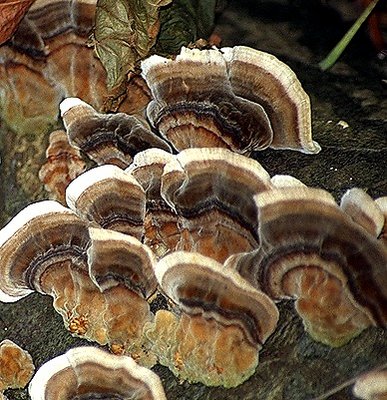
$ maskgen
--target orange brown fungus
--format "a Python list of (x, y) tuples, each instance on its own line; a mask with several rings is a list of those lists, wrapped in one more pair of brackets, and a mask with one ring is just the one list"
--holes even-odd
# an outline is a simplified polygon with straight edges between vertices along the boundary
[(199, 254), (179, 251), (169, 254), (159, 261), (155, 268), (155, 273), (162, 292), (172, 300), (178, 310), (178, 314), (163, 310), (157, 311), (155, 322), (145, 326), (144, 333), (151, 349), (158, 357), (160, 363), (167, 366), (178, 378), (195, 382), (201, 382), (209, 386), (235, 387), (250, 377), (254, 372), (258, 362), (258, 352), (267, 338), (275, 329), (278, 319), (278, 310), (268, 296), (254, 288), (233, 271), (226, 271), (221, 264), (212, 259)]
[(277, 149), (290, 149), (312, 154), (320, 151), (320, 146), (312, 140), (311, 123), (311, 111), (309, 97), (303, 89), (299, 80), (291, 68), (271, 54), (243, 46), (236, 46), (232, 48), (222, 48), (221, 51), (227, 62), (228, 77), (235, 95), (261, 105), (268, 115), (273, 131), (273, 139), (269, 147)]
[(272, 188), (269, 175), (258, 162), (222, 148), (205, 148), (201, 149), (187, 149), (176, 155), (174, 160), (166, 164), (161, 180), (161, 195), (171, 208), (177, 213), (180, 238), (174, 250), (184, 250), (197, 252), (221, 262), (225, 261), (230, 255), (241, 252), (250, 251), (258, 245), (256, 207), (253, 199), (254, 195)]
[(122, 113), (110, 114), (103, 114), (99, 113), (90, 105), (77, 98), (66, 98), (60, 105), (61, 113), (66, 130), (71, 144), (82, 150), (93, 160), (98, 164), (113, 164), (123, 168), (128, 166), (137, 152), (153, 147), (160, 148), (167, 151), (171, 151), (169, 145), (163, 140), (154, 134), (145, 120), (141, 117)]
[(144, 190), (134, 178), (119, 168), (113, 165), (103, 165), (87, 171), (72, 182), (68, 187), (66, 193), (66, 200), (69, 207), (81, 217), (86, 220), (93, 222), (104, 228), (114, 230), (134, 236), (138, 239), (141, 239), (143, 235), (143, 224), (145, 211), (146, 201)]
[(181, 53), (173, 60), (154, 55), (142, 62), (141, 67), (143, 76), (151, 90), (153, 99), (149, 104), (147, 110), (147, 115), (151, 123), (178, 151), (191, 147), (225, 147), (243, 153), (249, 153), (254, 150), (263, 149), (270, 145), (273, 134), (269, 120), (264, 110), (260, 105), (236, 96), (233, 92), (227, 74), (226, 62), (219, 50), (203, 50), (182, 48)]
[(62, 317), (67, 328), (73, 333), (105, 345), (108, 340), (108, 332), (104, 322), (100, 317), (102, 312), (106, 307), (106, 301), (101, 293), (89, 277), (86, 251), (90, 241), (87, 224), (76, 216), (73, 212), (54, 201), (41, 201), (28, 206), (12, 219), (0, 232), (0, 257), (2, 261), (0, 268), (0, 301), (9, 302), (17, 301), (34, 291), (53, 297), (53, 306)]
[[(15, 126), (28, 132), (32, 125), (39, 123), (43, 120), (52, 122), (57, 119), (57, 107), (62, 98), (68, 96), (80, 96), (99, 108), (102, 104), (107, 93), (106, 84), (106, 74), (101, 64), (93, 55), (93, 49), (87, 47), (86, 43), (88, 35), (94, 23), (95, 5), (96, 1), (85, 1), (81, 0), (71, 1), (36, 0), (20, 24), (11, 41), (1, 47), (0, 80), (1, 89), (5, 91), (2, 100), (3, 118), (11, 126)], [(40, 100), (33, 103), (32, 98)]]
[(139, 153), (134, 157), (133, 162), (125, 171), (130, 174), (137, 180), (144, 190), (146, 194), (146, 208), (144, 222), (144, 236), (143, 240), (159, 258), (176, 248), (181, 236), (178, 224), (178, 216), (165, 201), (161, 195), (161, 179), (165, 165), (174, 160), (175, 156), (160, 149), (149, 149)]
[(43, 364), (36, 373), (29, 386), (29, 394), (32, 400), (38, 400), (43, 399), (47, 400), (70, 399), (110, 399), (123, 400), (127, 399), (140, 400), (166, 400), (165, 393), (159, 378), (154, 372), (135, 363), (133, 359), (127, 356), (110, 354), (100, 349), (93, 347), (79, 347), (71, 349), (67, 352)]
[(24, 388), (31, 379), (35, 369), (32, 358), (29, 353), (21, 348), (10, 340), (3, 340), (0, 344), (0, 398), (3, 391), (7, 389), (11, 389)]
[(316, 153), (320, 151), (320, 146), (312, 140), (310, 101), (293, 71), (286, 65), (270, 54), (242, 46), (236, 46), (232, 48), (212, 49), (189, 49), (183, 48), (174, 61), (155, 55), (142, 62), (142, 74), (151, 90), (154, 99), (148, 104), (147, 115), (152, 125), (178, 150), (190, 147), (225, 147), (240, 153), (247, 154), (254, 150), (261, 150), (268, 147), (297, 150), (307, 153)]
[(49, 192), (53, 199), (57, 200), (63, 204), (65, 203), (65, 191), (69, 183), (84, 171), (86, 166), (78, 150), (70, 145), (65, 131), (59, 130), (50, 133), (49, 145), (46, 151), (46, 161), (39, 170), (39, 179), (44, 183), (46, 191)]
[[(106, 302), (106, 309), (101, 312), (100, 318), (105, 321), (109, 337), (109, 342), (116, 349), (120, 347), (129, 353), (141, 352), (141, 340), (142, 330), (145, 323), (152, 321), (153, 317), (147, 299), (156, 291), (157, 283), (153, 270), (153, 266), (156, 262), (155, 257), (149, 248), (133, 237), (117, 232), (96, 228), (90, 228), (91, 245), (88, 251), (89, 274), (92, 280), (103, 294)], [(143, 361), (152, 365), (152, 361)]]
[(260, 248), (249, 254), (237, 256), (229, 260), (228, 265), (236, 268), (250, 282), (278, 301), (285, 298), (296, 299), (296, 309), (302, 318), (306, 329), (314, 339), (332, 346), (343, 345), (367, 327), (374, 325), (385, 327), (387, 323), (387, 253), (385, 247), (365, 230), (356, 224), (339, 208), (330, 194), (322, 190), (303, 187), (289, 187), (261, 193), (255, 197), (258, 210)]

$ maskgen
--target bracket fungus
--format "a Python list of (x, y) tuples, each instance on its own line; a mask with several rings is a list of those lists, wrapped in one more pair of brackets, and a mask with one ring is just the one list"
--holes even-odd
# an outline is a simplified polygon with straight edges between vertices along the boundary
[(92, 106), (77, 98), (66, 98), (60, 105), (61, 114), (71, 144), (79, 148), (87, 154), (93, 160), (99, 164), (111, 163), (123, 168), (128, 166), (131, 162), (133, 157), (137, 152), (153, 147), (160, 148), (170, 152), (170, 146), (164, 141), (153, 133), (147, 123), (142, 117), (123, 113), (109, 114), (102, 114), (97, 112)]
[(289, 66), (279, 60), (271, 54), (244, 46), (236, 46), (232, 48), (222, 48), (221, 51), (227, 62), (228, 76), (235, 95), (261, 105), (268, 115), (273, 131), (273, 137), (270, 147), (276, 149), (291, 149), (313, 154), (321, 150), (319, 144), (312, 140), (311, 123), (311, 113), (309, 97), (302, 87), (296, 75)]
[(53, 306), (62, 317), (67, 328), (73, 333), (104, 343), (106, 339), (105, 327), (98, 324), (89, 324), (89, 321), (98, 321), (100, 310), (104, 305), (104, 300), (89, 277), (87, 269), (86, 250), (90, 242), (87, 223), (79, 218), (75, 213), (56, 202), (47, 200), (31, 204), (19, 212), (0, 232), (0, 256), (1, 260), (0, 301), (9, 302), (17, 301), (34, 291), (53, 297)]
[(383, 227), (385, 218), (381, 209), (375, 201), (365, 192), (359, 188), (353, 188), (346, 192), (341, 199), (340, 206), (351, 218), (356, 223), (364, 228), (368, 232), (375, 237), (377, 237), (381, 234)]
[(358, 398), (365, 400), (385, 400), (387, 397), (387, 369), (383, 369), (381, 370), (377, 370), (366, 373), (358, 377), (353, 388), (353, 394)]
[[(82, 220), (72, 211), (53, 201), (41, 201), (28, 206), (12, 219), (0, 232), (0, 257), (2, 261), (0, 268), (0, 301), (9, 302), (17, 301), (34, 291), (54, 297), (53, 306), (61, 314), (67, 328), (71, 333), (103, 344), (117, 342), (127, 344), (122, 339), (122, 335), (130, 342), (141, 336), (142, 321), (151, 319), (149, 306), (144, 299), (132, 291), (118, 287), (112, 289), (117, 295), (113, 302), (108, 290), (100, 291), (103, 286), (95, 284), (89, 275), (88, 255), (87, 251), (91, 243), (92, 278), (98, 283), (99, 279), (104, 279), (109, 276), (99, 270), (104, 264), (104, 247), (101, 243), (110, 235), (112, 244), (119, 233), (104, 230), (103, 241), (94, 229), (89, 232), (88, 223)], [(127, 282), (131, 275), (134, 280), (133, 287), (144, 288), (146, 296), (151, 290), (152, 275), (141, 284), (138, 270), (140, 261), (136, 259), (133, 264), (133, 257), (128, 269), (132, 268), (132, 272), (121, 278)], [(124, 316), (124, 307), (128, 321), (133, 321), (128, 316), (133, 315), (133, 303), (138, 307), (138, 322), (131, 324), (120, 324)], [(95, 254), (96, 248), (101, 249), (101, 257)], [(145, 263), (145, 255), (142, 259), (148, 268), (151, 258)], [(118, 265), (112, 265), (112, 274), (118, 272), (113, 268)], [(135, 238), (125, 239), (127, 244)], [(155, 290), (155, 282), (153, 277), (153, 290)], [(93, 239), (98, 241), (93, 246)], [(127, 251), (128, 263), (130, 253)]]
[(152, 351), (157, 355), (161, 364), (168, 366), (175, 375), (193, 382), (201, 382), (210, 386), (235, 387), (250, 377), (254, 372), (258, 362), (258, 351), (274, 330), (278, 320), (278, 311), (272, 300), (262, 292), (254, 288), (234, 271), (224, 269), (223, 265), (212, 259), (196, 253), (178, 251), (170, 254), (161, 259), (155, 267), (155, 273), (161, 290), (174, 304), (178, 310), (179, 316), (171, 312), (163, 310), (157, 312), (154, 323), (144, 327), (145, 337), (150, 341)]
[(108, 341), (112, 349), (116, 348), (129, 352), (138, 352), (141, 346), (142, 327), (153, 318), (147, 299), (156, 291), (157, 283), (153, 270), (156, 260), (151, 250), (135, 238), (131, 236), (117, 232), (98, 228), (90, 228), (91, 245), (87, 251), (90, 277), (103, 294), (106, 302), (106, 308), (102, 312), (100, 319), (104, 320), (107, 331)]
[(44, 183), (46, 191), (56, 200), (65, 203), (65, 191), (69, 183), (84, 171), (86, 167), (86, 165), (81, 156), (79, 150), (69, 144), (66, 132), (62, 130), (56, 130), (51, 133), (49, 139), (49, 145), (46, 151), (46, 161), (39, 170), (39, 179)]
[(85, 346), (71, 349), (66, 353), (51, 360), (42, 365), (33, 378), (29, 386), (29, 393), (32, 400), (85, 399), (109, 399), (126, 400), (130, 399), (141, 400), (167, 400), (159, 377), (149, 369), (139, 366), (134, 360), (127, 356), (119, 356), (110, 354), (98, 348)]
[(6, 339), (0, 343), (0, 400), (2, 397), (2, 392), (7, 389), (12, 388), (14, 389), (19, 388), (24, 388), (31, 379), (35, 369), (32, 358), (29, 353), (11, 341)]
[(360, 226), (356, 224), (339, 208), (330, 194), (322, 190), (296, 186), (263, 192), (255, 196), (258, 209), (260, 248), (250, 253), (233, 257), (228, 260), (228, 266), (233, 266), (249, 281), (277, 301), (284, 298), (296, 299), (296, 309), (302, 318), (307, 331), (316, 340), (332, 346), (339, 346), (347, 342), (367, 327), (375, 325), (385, 327), (387, 323), (387, 252), (381, 243)]
[(68, 206), (82, 218), (89, 221), (93, 221), (103, 228), (110, 229), (129, 234), (141, 240), (143, 233), (143, 225), (146, 203), (146, 199), (144, 191), (140, 184), (131, 176), (118, 167), (113, 165), (104, 165), (90, 169), (71, 182), (66, 191), (66, 199)]
[(153, 97), (147, 108), (147, 115), (152, 125), (178, 150), (190, 147), (225, 147), (235, 151), (248, 154), (255, 150), (261, 150), (268, 147), (297, 150), (307, 153), (316, 153), (320, 151), (320, 146), (312, 140), (310, 102), (308, 97), (294, 73), (288, 66), (269, 54), (243, 46), (230, 48), (204, 50), (183, 48), (174, 61), (155, 55), (150, 57), (142, 62), (142, 75), (150, 87)]
[(180, 233), (180, 239), (175, 250), (182, 250), (195, 251), (222, 262), (232, 254), (251, 250), (257, 246), (258, 240), (256, 233), (257, 227), (256, 207), (253, 199), (254, 195), (272, 188), (269, 175), (258, 162), (225, 149), (219, 148), (185, 149), (175, 156), (174, 160), (166, 164), (161, 180), (161, 195), (178, 216), (178, 222)]
[(180, 235), (178, 225), (178, 218), (176, 214), (165, 201), (161, 195), (161, 179), (165, 165), (174, 160), (175, 156), (160, 149), (153, 148), (140, 152), (134, 156), (133, 163), (125, 170), (136, 179), (143, 188), (146, 194), (146, 208), (144, 220), (144, 243), (148, 245), (157, 256), (161, 257), (171, 250), (176, 248)]
[(151, 123), (178, 151), (190, 147), (224, 147), (248, 153), (254, 150), (266, 148), (271, 142), (273, 134), (269, 120), (264, 110), (260, 105), (235, 96), (228, 80), (226, 62), (219, 50), (210, 50), (188, 49), (183, 47), (180, 54), (173, 60), (168, 59), (155, 55), (141, 62), (142, 74), (151, 90), (153, 98), (147, 107), (147, 115)]

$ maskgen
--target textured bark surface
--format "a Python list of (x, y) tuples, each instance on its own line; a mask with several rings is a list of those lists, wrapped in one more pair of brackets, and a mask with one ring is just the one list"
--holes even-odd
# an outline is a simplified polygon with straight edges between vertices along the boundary
[[(322, 150), (318, 155), (306, 155), (295, 152), (267, 150), (253, 155), (272, 174), (292, 174), (308, 185), (326, 189), (339, 199), (346, 190), (355, 186), (363, 188), (373, 197), (387, 195), (386, 162), (387, 154), (385, 120), (387, 113), (387, 99), (382, 95), (386, 87), (386, 63), (377, 59), (364, 31), (357, 36), (337, 65), (329, 72), (321, 72), (317, 65), (342, 36), (348, 27), (333, 10), (322, 8), (317, 1), (310, 2), (301, 0), (291, 3), (284, 0), (272, 1), (232, 1), (217, 21), (216, 34), (221, 36), (223, 46), (245, 45), (271, 52), (293, 68), (311, 98), (314, 139), (320, 143)], [(343, 400), (353, 399), (350, 384), (328, 398), (329, 391), (362, 373), (387, 361), (387, 332), (376, 328), (368, 329), (344, 347), (333, 349), (315, 342), (304, 332), (302, 323), (295, 313), (291, 301), (280, 304), (280, 323), (274, 334), (269, 338), (260, 354), (260, 363), (254, 376), (236, 389), (209, 388), (198, 384), (181, 383), (164, 367), (155, 367), (163, 382), (168, 399), (196, 400), (235, 399), (301, 400), (320, 398)], [(34, 294), (14, 304), (0, 304), (0, 341), (7, 338), (29, 351), (37, 367), (49, 359), (84, 341), (74, 338), (65, 330), (60, 316), (55, 313), (49, 297)], [(12, 174), (17, 172), (18, 159), (4, 158), (4, 153), (13, 146), (19, 146), (17, 141), (10, 142), (0, 121), (0, 143), (1, 159), (9, 161), (1, 165), (1, 186), (12, 185)], [(10, 400), (29, 399), (26, 390), (6, 392)], [(16, 212), (30, 200), (24, 197), (6, 208)], [(47, 145), (48, 136), (30, 147)], [(42, 189), (36, 187), (39, 197), (44, 196)], [(8, 216), (2, 215), (0, 220), (5, 221)]]

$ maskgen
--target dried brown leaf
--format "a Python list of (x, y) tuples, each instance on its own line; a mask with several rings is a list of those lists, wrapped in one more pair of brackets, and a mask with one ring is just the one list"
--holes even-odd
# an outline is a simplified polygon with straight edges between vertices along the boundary
[(20, 22), (26, 13), (35, 0), (6, 0), (0, 2), (0, 44), (2, 44), (8, 40), (13, 34), (16, 30)]

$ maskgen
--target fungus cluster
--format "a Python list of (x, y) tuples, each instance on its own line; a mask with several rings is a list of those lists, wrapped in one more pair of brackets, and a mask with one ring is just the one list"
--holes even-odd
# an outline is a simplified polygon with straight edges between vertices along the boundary
[[(186, 149), (176, 156), (159, 149), (150, 149), (137, 155), (132, 166), (125, 171), (114, 165), (103, 165), (90, 169), (72, 181), (65, 192), (69, 209), (54, 201), (37, 202), (24, 209), (0, 232), (1, 242), (0, 253), (2, 260), (0, 290), (2, 301), (15, 301), (35, 291), (53, 296), (55, 309), (61, 314), (70, 332), (101, 344), (108, 343), (113, 351), (131, 353), (140, 363), (150, 366), (159, 361), (185, 380), (204, 382), (209, 385), (236, 386), (253, 374), (258, 361), (258, 351), (277, 325), (278, 313), (273, 301), (259, 290), (254, 288), (235, 272), (225, 271), (221, 263), (232, 254), (254, 249), (259, 243), (256, 233), (256, 211), (254, 207), (254, 194), (272, 189), (270, 177), (258, 162), (224, 149)], [(153, 315), (147, 301), (157, 289), (175, 304), (173, 311), (163, 310)], [(198, 352), (195, 359), (190, 352), (194, 347)], [(159, 161), (157, 166), (148, 160)]]
[[(52, 296), (55, 309), (61, 314), (69, 332), (101, 344), (109, 344), (112, 352), (130, 354), (142, 365), (164, 364), (181, 379), (213, 386), (235, 387), (254, 374), (259, 358), (259, 351), (275, 329), (279, 316), (275, 302), (292, 298), (307, 330), (314, 339), (332, 346), (341, 346), (369, 326), (387, 327), (387, 293), (386, 198), (373, 200), (360, 189), (353, 189), (344, 195), (339, 206), (327, 191), (308, 187), (294, 177), (283, 175), (271, 177), (257, 161), (247, 157), (253, 151), (268, 148), (300, 150), (305, 153), (317, 153), (321, 147), (311, 139), (310, 100), (292, 71), (273, 56), (241, 46), (231, 48), (203, 50), (184, 48), (174, 60), (153, 56), (142, 62), (142, 73), (152, 95), (144, 115), (104, 114), (78, 98), (68, 98), (61, 103), (61, 113), (70, 143), (99, 164), (75, 178), (66, 189), (67, 208), (55, 201), (36, 202), (20, 212), (0, 232), (0, 301), (15, 301), (35, 291)], [(87, 348), (73, 350), (43, 366), (31, 383), (30, 392), (33, 399), (56, 398), (62, 393), (75, 398), (88, 394), (116, 398), (164, 398), (156, 380), (126, 357), (110, 359), (106, 353)], [(168, 306), (151, 313), (150, 305), (156, 292), (168, 299)], [(50, 370), (56, 372), (43, 383), (43, 376)], [(56, 382), (61, 382), (57, 389), (49, 389)], [(104, 376), (114, 377), (108, 384)], [(97, 381), (87, 380), (94, 374)]]
[[(228, 266), (236, 269), (251, 283), (277, 301), (281, 299), (296, 299), (296, 309), (302, 318), (306, 329), (314, 339), (333, 346), (340, 346), (347, 342), (368, 326), (387, 326), (387, 273), (387, 254), (386, 249), (374, 234), (370, 234), (364, 227), (364, 223), (360, 225), (349, 217), (348, 212), (360, 218), (359, 214), (354, 212), (355, 206), (349, 201), (354, 195), (364, 197), (368, 195), (358, 189), (353, 189), (345, 194), (339, 207), (329, 193), (320, 189), (301, 187), (297, 185), (280, 188), (262, 193), (255, 196), (258, 213), (260, 247), (252, 252), (236, 256), (229, 260)], [(371, 200), (375, 213), (379, 217), (382, 212), (377, 213), (377, 204)], [(367, 219), (369, 226), (377, 224), (377, 219)]]

